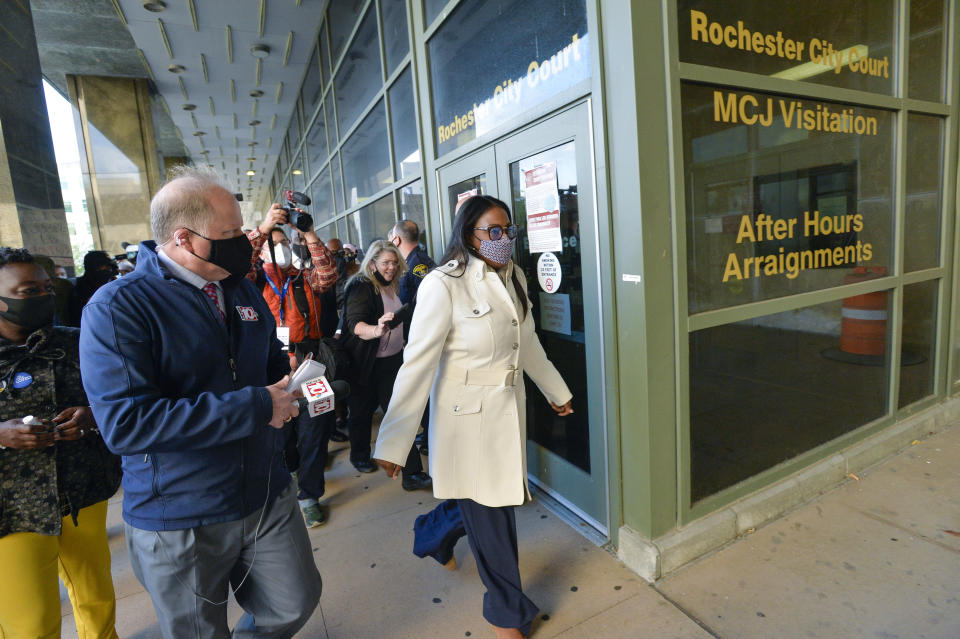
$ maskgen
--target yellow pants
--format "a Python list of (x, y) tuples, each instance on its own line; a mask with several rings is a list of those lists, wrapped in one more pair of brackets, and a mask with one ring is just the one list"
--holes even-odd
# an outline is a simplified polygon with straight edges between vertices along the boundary
[(68, 590), (80, 639), (115, 639), (115, 595), (110, 569), (110, 555), (106, 532), (107, 501), (79, 510), (77, 527), (69, 516), (63, 519), (61, 536), (51, 536), (32, 533), (14, 533), (0, 538), (0, 639), (59, 639), (61, 630), (61, 614), (58, 575)]

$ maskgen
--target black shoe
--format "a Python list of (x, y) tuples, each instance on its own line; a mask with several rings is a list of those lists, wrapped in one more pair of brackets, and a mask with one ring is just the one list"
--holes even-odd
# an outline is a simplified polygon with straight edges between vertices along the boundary
[(432, 487), (432, 480), (428, 474), (424, 472), (420, 472), (409, 476), (404, 476), (402, 479), (402, 486), (405, 491), (411, 491), (430, 488)]
[(378, 467), (370, 459), (357, 462), (353, 464), (355, 468), (358, 472), (365, 473), (372, 473), (376, 472)]
[(344, 434), (338, 430), (334, 430), (330, 435), (329, 439), (333, 442), (340, 443), (348, 441), (349, 439), (348, 435)]

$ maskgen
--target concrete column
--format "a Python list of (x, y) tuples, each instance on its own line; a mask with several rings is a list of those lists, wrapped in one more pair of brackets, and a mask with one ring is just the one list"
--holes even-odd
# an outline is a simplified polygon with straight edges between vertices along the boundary
[(49, 256), (63, 266), (72, 266), (73, 260), (42, 84), (41, 70), (29, 3), (10, 0), (0, 0), (0, 97), (0, 245), (28, 248), (32, 252)]
[(111, 254), (122, 252), (121, 241), (135, 243), (152, 238), (149, 221), (149, 201), (162, 184), (161, 171), (149, 102), (147, 80), (141, 79), (67, 75), (67, 80), (77, 131), (77, 138), (81, 145), (81, 165), (95, 247)]

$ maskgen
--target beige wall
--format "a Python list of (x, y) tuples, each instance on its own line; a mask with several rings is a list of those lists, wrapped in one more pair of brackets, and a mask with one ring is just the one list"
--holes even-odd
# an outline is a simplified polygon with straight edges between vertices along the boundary
[(112, 254), (121, 252), (121, 241), (135, 243), (152, 238), (149, 222), (149, 201), (162, 183), (150, 109), (146, 80), (87, 76), (68, 76), (71, 102), (74, 108), (78, 139), (82, 141), (81, 164), (95, 246)]

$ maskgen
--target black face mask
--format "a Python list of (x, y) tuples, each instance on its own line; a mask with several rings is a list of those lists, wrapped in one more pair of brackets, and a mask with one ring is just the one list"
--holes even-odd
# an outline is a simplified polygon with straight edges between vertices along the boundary
[(118, 267), (114, 266), (112, 268), (91, 270), (89, 274), (91, 281), (98, 285), (103, 285), (113, 280), (119, 272)]
[(0, 301), (2, 301), (8, 306), (8, 310), (0, 313), (0, 317), (31, 332), (48, 325), (52, 324), (56, 310), (56, 303), (54, 294), (37, 296), (20, 299), (14, 298), (0, 297)]
[(383, 277), (379, 271), (375, 270), (374, 276), (381, 286), (388, 287), (390, 283)]
[(234, 277), (241, 277), (247, 274), (251, 267), (252, 251), (252, 246), (246, 236), (242, 234), (234, 238), (217, 240), (210, 239), (190, 229), (185, 229), (198, 236), (211, 242), (211, 250), (208, 258), (204, 258), (194, 253), (195, 256), (227, 271)]

